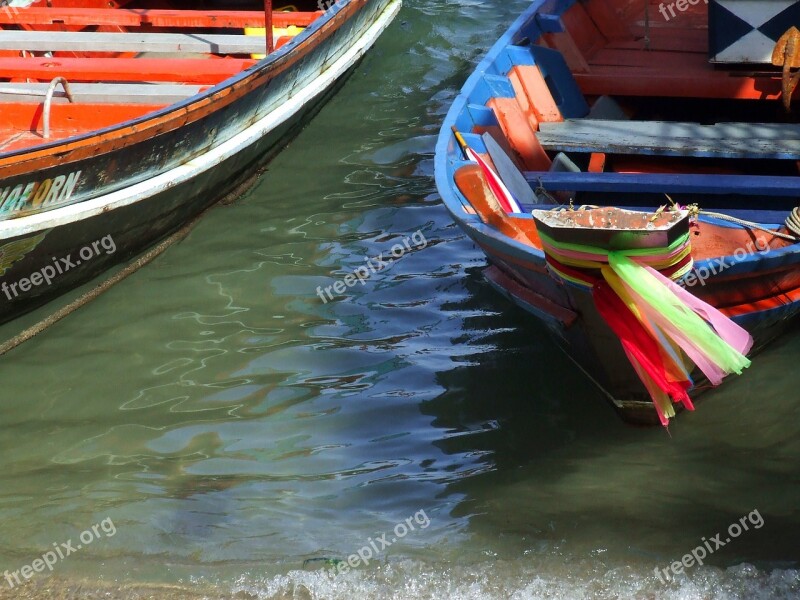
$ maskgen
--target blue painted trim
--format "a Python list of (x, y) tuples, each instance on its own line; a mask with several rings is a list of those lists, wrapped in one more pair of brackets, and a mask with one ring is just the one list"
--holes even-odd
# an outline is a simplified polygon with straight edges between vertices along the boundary
[(494, 73), (501, 76), (507, 76), (514, 66), (530, 65), (534, 65), (535, 61), (528, 47), (510, 45), (505, 47), (503, 51), (497, 55), (497, 59), (493, 64), (491, 70)]
[(515, 98), (515, 92), (511, 83), (509, 77), (486, 73), (476, 84), (469, 96), (469, 100), (470, 104), (484, 105), (492, 98)]
[[(529, 47), (524, 47), (511, 45), (505, 47), (504, 51), (500, 56), (507, 55), (513, 66), (536, 65), (535, 61)], [(510, 66), (506, 73), (510, 70)]]
[[(468, 104), (467, 109), (472, 120), (472, 125), (480, 127), (499, 126), (499, 123), (496, 115), (494, 111), (484, 105)], [(472, 129), (472, 126), (468, 129), (464, 129), (464, 131), (468, 131)]]
[[(523, 21), (514, 32), (511, 41), (513, 45), (522, 46), (533, 43), (539, 39), (543, 33), (536, 19), (536, 10), (523, 13), (525, 17)], [(514, 26), (510, 29), (514, 31)]]
[(530, 51), (536, 63), (540, 68), (547, 84), (564, 118), (581, 118), (588, 115), (590, 108), (587, 103), (563, 56), (558, 51), (540, 46), (531, 46)]
[(536, 21), (543, 33), (561, 33), (566, 31), (566, 28), (560, 16), (552, 15), (538, 15)]
[[(519, 242), (507, 237), (491, 226), (483, 223), (475, 216), (474, 222), (470, 228), (469, 234), (473, 241), (487, 247), (489, 253), (502, 254), (533, 266), (544, 268), (545, 264), (545, 257), (544, 252), (527, 244)], [(524, 269), (518, 265), (515, 266), (519, 269)]]
[(756, 329), (765, 322), (770, 321), (787, 321), (796, 316), (800, 311), (800, 302), (792, 302), (774, 308), (745, 314), (732, 317), (732, 320), (741, 326), (749, 330)]
[(478, 153), (484, 154), (488, 152), (485, 143), (480, 135), (475, 133), (464, 133), (463, 137), (468, 146), (474, 151)]
[[(541, 32), (535, 22), (535, 15), (545, 0), (534, 0), (528, 9), (520, 15), (489, 51), (464, 84), (459, 95), (452, 104), (441, 128), (435, 151), (435, 176), (437, 187), (448, 210), (464, 228), (470, 229), (479, 224), (480, 219), (463, 211), (470, 205), (458, 190), (453, 178), (455, 170), (464, 164), (460, 149), (455, 142), (451, 129), (454, 124), (461, 133), (471, 131), (475, 123), (467, 107), (470, 102), (469, 98), (486, 73), (497, 73), (492, 68), (501, 53), (505, 53), (507, 48), (522, 40), (518, 36), (530, 36), (531, 42), (539, 39)], [(506, 55), (515, 58), (519, 56), (516, 50)]]
[(543, 5), (536, 17), (537, 24), (544, 33), (560, 33), (566, 31), (564, 24), (561, 17), (575, 2), (575, 0), (547, 0)]

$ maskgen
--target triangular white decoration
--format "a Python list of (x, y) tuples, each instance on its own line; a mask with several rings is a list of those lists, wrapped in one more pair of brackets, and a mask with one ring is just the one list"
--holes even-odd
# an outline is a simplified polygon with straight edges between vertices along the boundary
[(718, 52), (715, 58), (715, 62), (734, 63), (771, 63), (772, 55), (776, 43), (771, 39), (759, 31), (755, 30), (744, 36), (738, 41), (720, 52)]
[(795, 4), (797, 0), (718, 0), (718, 4), (748, 23), (757, 28), (764, 24), (783, 11)]

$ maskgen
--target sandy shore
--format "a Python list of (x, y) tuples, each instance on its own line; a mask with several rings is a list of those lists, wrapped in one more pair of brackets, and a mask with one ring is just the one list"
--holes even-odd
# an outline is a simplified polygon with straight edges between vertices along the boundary
[(0, 600), (101, 600), (170, 600), (174, 599), (189, 600), (251, 600), (257, 597), (242, 591), (232, 595), (221, 595), (218, 590), (204, 590), (165, 585), (148, 585), (134, 584), (130, 585), (108, 584), (85, 581), (70, 581), (54, 577), (38, 581), (34, 580), (13, 589), (6, 586), (0, 586)]

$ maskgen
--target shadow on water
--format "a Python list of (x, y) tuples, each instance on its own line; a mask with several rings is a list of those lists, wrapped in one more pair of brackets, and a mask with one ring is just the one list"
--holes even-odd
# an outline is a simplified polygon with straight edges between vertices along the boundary
[[(435, 445), (448, 454), (472, 457), (482, 465), (467, 477), (447, 483), (448, 493), (463, 497), (451, 514), (468, 518), (473, 541), (499, 553), (557, 552), (580, 558), (599, 553), (628, 565), (656, 560), (665, 565), (710, 539), (708, 564), (726, 567), (746, 562), (765, 569), (799, 567), (800, 513), (795, 505), (800, 492), (795, 460), (786, 460), (800, 450), (797, 397), (786, 381), (800, 350), (796, 326), (760, 356), (742, 377), (729, 379), (724, 387), (706, 393), (696, 412), (681, 414), (667, 430), (629, 426), (619, 421), (600, 393), (547, 338), (543, 327), (502, 299), (485, 297), (472, 272), (472, 295), (463, 302), (469, 307), (492, 301), (515, 327), (484, 336), (485, 316), (466, 320), (460, 343), (485, 347), (462, 358), (463, 365), (437, 374), (437, 381), (447, 390), (435, 399), (421, 403), (420, 410), (435, 417), (432, 424), (446, 432)], [(722, 546), (712, 540), (719, 532)]]

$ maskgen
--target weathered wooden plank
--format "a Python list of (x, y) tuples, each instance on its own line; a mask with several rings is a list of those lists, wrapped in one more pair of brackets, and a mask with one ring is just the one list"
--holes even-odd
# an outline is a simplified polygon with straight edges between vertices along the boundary
[(541, 144), (549, 151), (598, 152), (614, 154), (641, 154), (663, 156), (680, 156), (800, 160), (800, 126), (739, 123), (724, 123), (716, 125), (702, 125), (694, 123), (647, 121), (614, 121), (577, 119), (558, 123), (542, 123), (537, 136)]
[[(180, 101), (197, 94), (204, 86), (168, 84), (99, 83), (76, 83), (69, 86), (75, 102), (123, 104), (167, 104)], [(27, 102), (42, 103), (49, 83), (0, 83), (0, 102)], [(52, 96), (55, 103), (68, 102), (63, 91), (60, 87)]]
[(524, 177), (535, 187), (541, 186), (550, 191), (616, 192), (727, 195), (735, 193), (777, 197), (797, 197), (800, 193), (800, 177), (776, 176), (683, 174), (625, 174), (609, 172), (598, 173), (546, 172), (525, 172)]
[(691, 122), (638, 120), (617, 121), (610, 123), (606, 120), (586, 118), (582, 119), (569, 119), (562, 122), (548, 122), (540, 124), (542, 131), (568, 131), (572, 133), (592, 133), (633, 134), (645, 137), (675, 137), (714, 140), (763, 138), (777, 140), (800, 140), (800, 125), (783, 123), (760, 123), (726, 122), (709, 125)]
[[(226, 28), (265, 27), (265, 11), (231, 11), (215, 10), (207, 11), (193, 10), (119, 9), (30, 7), (16, 10), (0, 9), (0, 25), (23, 24), (31, 25), (108, 26), (138, 27), (144, 25), (155, 27), (204, 28)], [(300, 26), (307, 26), (324, 13), (322, 11), (306, 12), (282, 12), (274, 11), (273, 16), (273, 27), (285, 28), (291, 25)]]
[(265, 40), (260, 37), (240, 35), (205, 34), (74, 32), (0, 30), (0, 49), (19, 51), (24, 50), (41, 52), (50, 51), (99, 52), (147, 52), (170, 53), (174, 52), (224, 54), (248, 54), (263, 53), (265, 49)]
[(215, 84), (255, 64), (256, 60), (230, 58), (206, 60), (201, 59), (147, 58), (114, 58), (24, 57), (4, 58), (0, 57), (0, 78), (30, 78), (48, 81), (57, 76), (63, 77), (70, 81), (174, 81), (197, 84)]

